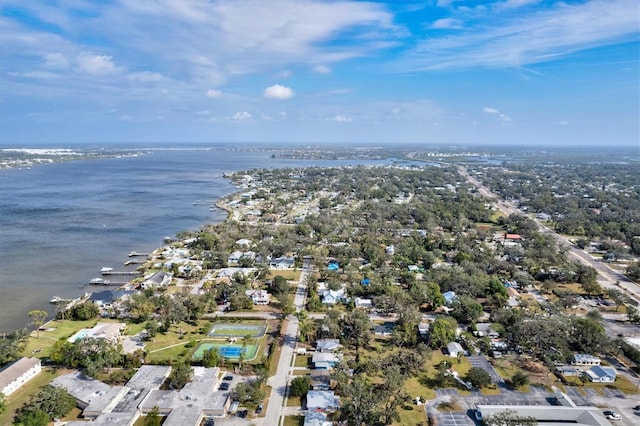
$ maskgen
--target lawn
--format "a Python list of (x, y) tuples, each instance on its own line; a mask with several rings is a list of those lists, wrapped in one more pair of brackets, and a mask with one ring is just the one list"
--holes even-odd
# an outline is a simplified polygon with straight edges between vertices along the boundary
[(400, 417), (400, 421), (392, 424), (394, 425), (427, 425), (428, 421), (424, 405), (415, 405), (415, 401), (397, 409), (398, 413)]
[(42, 326), (43, 329), (52, 329), (52, 331), (45, 331), (41, 330), (39, 333), (40, 337), (38, 339), (36, 331), (31, 332), (30, 336), (21, 355), (28, 357), (35, 356), (40, 358), (44, 358), (48, 357), (50, 348), (61, 338), (68, 338), (78, 331), (83, 328), (92, 328), (99, 321), (96, 319), (84, 321), (79, 321), (63, 320), (65, 321), (51, 320)]
[(436, 395), (434, 390), (422, 384), (420, 378), (410, 377), (405, 383), (404, 389), (406, 390), (410, 397), (415, 399), (415, 397), (419, 396), (423, 399), (429, 400), (430, 399), (435, 399)]
[(301, 271), (293, 270), (279, 270), (275, 271), (270, 271), (268, 275), (267, 279), (272, 279), (276, 276), (281, 276), (286, 279), (290, 281), (299, 281), (300, 275), (301, 275)]
[(287, 401), (286, 406), (301, 406), (301, 398), (299, 397), (295, 397), (291, 396), (287, 398)]
[(285, 416), (284, 419), (283, 426), (303, 426), (304, 422), (304, 417), (302, 416)]
[(12, 423), (12, 419), (16, 410), (28, 402), (31, 397), (39, 392), (39, 390), (52, 381), (56, 377), (57, 373), (50, 369), (44, 368), (41, 373), (36, 376), (12, 394), (7, 397), (6, 402), (6, 410), (0, 414), (0, 424), (8, 425)]
[(310, 355), (296, 355), (295, 358), (294, 367), (307, 367), (310, 365), (311, 357)]
[(631, 382), (624, 376), (618, 375), (614, 383), (605, 383), (581, 382), (580, 378), (574, 377), (567, 378), (567, 382), (571, 385), (581, 388), (590, 388), (594, 389), (601, 394), (603, 394), (602, 388), (606, 388), (617, 389), (626, 394), (638, 394), (638, 385)]

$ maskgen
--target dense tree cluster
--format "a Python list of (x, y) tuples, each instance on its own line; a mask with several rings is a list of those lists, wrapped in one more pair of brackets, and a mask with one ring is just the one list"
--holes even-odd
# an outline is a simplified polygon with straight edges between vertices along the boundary
[[(640, 255), (640, 200), (640, 175), (637, 164), (605, 163), (585, 162), (558, 164), (524, 162), (526, 163), (511, 163), (498, 167), (482, 167), (483, 182), (507, 199), (518, 199), (522, 206), (534, 212), (549, 214), (558, 232), (603, 242), (606, 249), (621, 255), (629, 251), (636, 255)], [(625, 245), (611, 243), (608, 239), (620, 241)]]

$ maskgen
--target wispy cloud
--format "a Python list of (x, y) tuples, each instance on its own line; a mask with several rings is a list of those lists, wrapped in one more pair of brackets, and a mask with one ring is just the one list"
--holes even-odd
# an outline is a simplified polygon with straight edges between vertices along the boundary
[(332, 116), (332, 120), (337, 122), (344, 123), (352, 122), (353, 120), (352, 118), (344, 115), (337, 115), (333, 117)]
[(492, 107), (483, 107), (483, 112), (491, 115), (495, 115), (498, 119), (500, 121), (507, 122), (511, 122), (512, 118), (506, 114), (502, 113), (497, 109)]
[(443, 18), (435, 21), (431, 24), (430, 28), (435, 29), (459, 29), (464, 28), (464, 24), (462, 20), (458, 19), (450, 18)]
[[(638, 23), (637, 14), (638, 6), (636, 0), (593, 0), (576, 4), (558, 3), (550, 7), (525, 14), (512, 13), (496, 14), (489, 12), (478, 12), (467, 32), (453, 36), (431, 37), (418, 44), (406, 65), (413, 69), (437, 69), (479, 67), (514, 67), (553, 60), (578, 51), (634, 39), (638, 37)], [(532, 3), (525, 1), (504, 3), (521, 6)]]

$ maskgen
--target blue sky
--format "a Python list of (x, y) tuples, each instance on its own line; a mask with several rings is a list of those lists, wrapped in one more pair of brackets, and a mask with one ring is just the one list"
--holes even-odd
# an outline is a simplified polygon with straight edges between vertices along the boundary
[(455, 144), (640, 145), (640, 2), (636, 0), (495, 0), (355, 1), (289, 0), (0, 0), (0, 142), (4, 145), (94, 142), (342, 142)]

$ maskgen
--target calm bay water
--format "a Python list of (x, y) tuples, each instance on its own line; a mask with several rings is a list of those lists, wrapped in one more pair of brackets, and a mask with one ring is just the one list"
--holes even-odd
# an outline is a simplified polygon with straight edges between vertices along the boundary
[(272, 158), (269, 151), (245, 151), (169, 149), (157, 149), (146, 155), (135, 157), (76, 161), (37, 166), (31, 169), (16, 169), (0, 170), (0, 286), (0, 331), (9, 331), (28, 324), (28, 311), (35, 308), (53, 310), (48, 301), (54, 296), (76, 297), (87, 291), (78, 287), (99, 275), (103, 265), (125, 271), (123, 264), (129, 251), (149, 252), (162, 245), (163, 236), (174, 236), (178, 231), (198, 229), (204, 223), (217, 223), (225, 219), (225, 213), (210, 210), (208, 205), (192, 205), (197, 200), (214, 200), (236, 190), (222, 173), (259, 167), (331, 166), (366, 162), (281, 160)]

